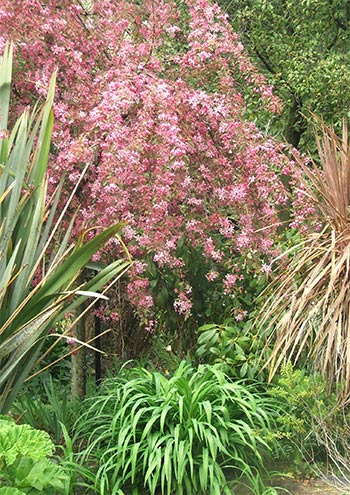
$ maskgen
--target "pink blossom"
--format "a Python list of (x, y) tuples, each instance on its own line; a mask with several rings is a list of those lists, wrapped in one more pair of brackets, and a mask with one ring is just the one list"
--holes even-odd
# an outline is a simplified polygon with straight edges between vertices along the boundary
[(146, 324), (145, 329), (147, 332), (152, 334), (154, 332), (155, 326), (155, 321), (153, 320), (148, 320), (147, 325)]
[(243, 319), (247, 316), (248, 312), (245, 310), (238, 310), (240, 311), (236, 311), (235, 319), (236, 321), (240, 321), (245, 320)]
[(235, 274), (226, 274), (223, 281), (224, 292), (225, 294), (229, 294), (233, 292), (236, 284), (237, 279), (237, 275)]
[(170, 263), (171, 259), (171, 255), (170, 255), (169, 251), (164, 249), (164, 250), (158, 252), (154, 254), (153, 259), (160, 267), (165, 266), (165, 265)]
[(113, 311), (111, 313), (110, 311), (109, 317), (112, 321), (116, 322), (120, 321), (120, 316), (117, 312)]
[(261, 268), (261, 270), (262, 272), (267, 274), (268, 276), (272, 271), (272, 269), (271, 264), (262, 263)]
[(184, 315), (189, 316), (192, 308), (192, 303), (185, 292), (180, 292), (177, 299), (174, 302), (174, 308), (177, 313)]
[(218, 278), (219, 274), (219, 273), (215, 271), (211, 271), (206, 274), (206, 277), (208, 281), (213, 281)]
[(209, 257), (215, 261), (220, 261), (223, 259), (224, 255), (221, 251), (215, 249), (214, 242), (212, 238), (207, 238), (204, 243), (204, 252), (207, 257)]

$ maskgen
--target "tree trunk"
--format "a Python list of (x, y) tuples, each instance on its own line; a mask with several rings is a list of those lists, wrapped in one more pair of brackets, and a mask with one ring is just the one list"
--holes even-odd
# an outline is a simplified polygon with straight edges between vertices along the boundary
[(293, 94), (292, 97), (292, 102), (289, 110), (289, 114), (288, 121), (286, 125), (284, 134), (286, 141), (290, 143), (293, 147), (298, 149), (299, 143), (303, 133), (307, 130), (307, 123), (305, 118), (302, 114), (302, 101), (297, 95)]
[[(86, 353), (85, 346), (83, 346), (73, 354), (72, 353), (71, 360), (72, 369), (71, 384), (71, 394), (72, 398), (76, 398), (81, 399), (85, 397), (86, 393)], [(74, 337), (80, 341), (85, 342), (85, 315), (80, 318), (74, 328)]]

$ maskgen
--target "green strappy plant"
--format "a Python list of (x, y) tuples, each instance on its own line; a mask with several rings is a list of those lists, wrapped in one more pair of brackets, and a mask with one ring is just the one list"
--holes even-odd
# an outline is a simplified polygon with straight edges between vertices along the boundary
[[(61, 213), (57, 212), (63, 180), (49, 201), (47, 201), (47, 170), (53, 124), (53, 112), (52, 108), (55, 86), (55, 74), (51, 79), (46, 102), (42, 105), (36, 105), (32, 111), (26, 110), (15, 123), (12, 130), (8, 130), (8, 119), (10, 104), (10, 91), (12, 67), (12, 45), (7, 45), (0, 63), (0, 413), (6, 413), (24, 381), (28, 376), (39, 356), (43, 341), (56, 321), (62, 318), (65, 312), (76, 309), (89, 297), (100, 297), (98, 293), (106, 284), (122, 275), (131, 264), (130, 256), (125, 249), (125, 256), (100, 269), (96, 276), (78, 287), (77, 280), (81, 271), (90, 261), (92, 256), (112, 237), (118, 236), (124, 224), (119, 223), (99, 232), (85, 243), (86, 232), (74, 243), (70, 242), (74, 216), (67, 227), (67, 220), (69, 200)], [(34, 287), (33, 280), (41, 270), (41, 276)], [(57, 237), (60, 230), (65, 232), (61, 239)]]
[(82, 407), (83, 411), (75, 425), (76, 444), (84, 447), (74, 470), (79, 471), (81, 465), (85, 466), (82, 485), (100, 495), (150, 494), (179, 495), (232, 494), (231, 480), (243, 480), (259, 494), (264, 490), (262, 475), (264, 463), (263, 456), (269, 450), (272, 439), (271, 430), (275, 415), (270, 398), (243, 382), (231, 381), (218, 365), (201, 365), (196, 369), (183, 360), (171, 377), (139, 367), (129, 369), (125, 365), (117, 376), (107, 379), (101, 387), (97, 396), (86, 399)]

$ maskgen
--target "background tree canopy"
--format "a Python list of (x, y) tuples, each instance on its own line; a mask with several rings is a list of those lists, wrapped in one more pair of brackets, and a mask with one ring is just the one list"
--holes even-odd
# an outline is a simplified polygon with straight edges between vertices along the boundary
[(338, 127), (343, 117), (349, 117), (350, 95), (349, 89), (350, 75), (350, 3), (346, 0), (218, 0), (219, 4), (227, 13), (235, 31), (240, 33), (244, 45), (257, 65), (275, 87), (275, 91), (284, 101), (284, 110), (280, 117), (274, 118), (277, 125), (272, 128), (276, 132), (282, 132), (283, 137), (294, 146), (304, 150), (314, 151), (309, 119), (311, 112), (322, 118), (327, 123)]

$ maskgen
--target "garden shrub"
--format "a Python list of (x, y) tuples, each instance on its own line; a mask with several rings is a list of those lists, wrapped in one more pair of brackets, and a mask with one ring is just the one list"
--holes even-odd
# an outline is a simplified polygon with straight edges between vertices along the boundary
[[(196, 329), (210, 322), (223, 323), (229, 326), (244, 330), (249, 326), (257, 310), (257, 298), (267, 286), (269, 282), (268, 274), (261, 268), (262, 259), (253, 259), (248, 253), (246, 257), (241, 254), (232, 255), (230, 259), (231, 274), (229, 276), (226, 268), (206, 257), (202, 249), (195, 247), (184, 237), (176, 248), (176, 256), (183, 261), (182, 271), (185, 277), (180, 277), (177, 271), (168, 266), (159, 267), (149, 256), (146, 260), (147, 264), (146, 275), (150, 282), (150, 287), (157, 309), (158, 332), (161, 330), (175, 340), (179, 351), (195, 348)], [(221, 247), (221, 251), (225, 252), (226, 241), (223, 236), (215, 236)], [(265, 270), (269, 271), (266, 264)]]
[(212, 323), (201, 326), (198, 330), (197, 348), (195, 354), (197, 358), (202, 362), (209, 363), (220, 363), (224, 368), (227, 374), (235, 378), (265, 379), (265, 373), (261, 369), (261, 353), (263, 352), (264, 342), (256, 329), (252, 328), (252, 320), (248, 320), (244, 322), (238, 322), (231, 319), (227, 319), (221, 324)]
[[(127, 222), (123, 238), (135, 261), (123, 297), (127, 297), (143, 327), (151, 331), (157, 327), (157, 316), (164, 311), (178, 321), (193, 318), (195, 327), (204, 323), (201, 319), (208, 309), (219, 312), (222, 306), (220, 293), (237, 294), (246, 275), (244, 263), (250, 256), (251, 270), (259, 276), (275, 254), (274, 242), (280, 225), (279, 214), (281, 209), (288, 208), (288, 194), (282, 176), (293, 174), (293, 167), (282, 145), (264, 135), (246, 116), (245, 90), (256, 97), (260, 108), (279, 113), (280, 102), (247, 55), (238, 35), (233, 32), (226, 17), (216, 4), (207, 0), (137, 1), (94, 0), (88, 9), (83, 2), (68, 0), (36, 2), (34, 8), (32, 0), (3, 0), (0, 15), (0, 51), (8, 38), (14, 40), (16, 48), (16, 97), (20, 109), (38, 93), (45, 94), (48, 76), (57, 67), (58, 88), (55, 103), (55, 126), (53, 139), (50, 188), (59, 182), (63, 174), (67, 177), (65, 193), (75, 184), (84, 163), (90, 164), (86, 179), (80, 185), (77, 201), (82, 200), (75, 231), (78, 236), (81, 225), (109, 225), (117, 219)], [(112, 325), (124, 317), (116, 299), (104, 313)], [(120, 254), (120, 243), (111, 241), (106, 249), (111, 260)], [(196, 278), (191, 276), (198, 266), (205, 291), (204, 302), (199, 292)], [(164, 272), (171, 275), (165, 283)], [(190, 250), (194, 263), (187, 258)], [(214, 301), (210, 309), (207, 301)]]
[(279, 442), (275, 445), (278, 445), (277, 456), (280, 460), (287, 460), (291, 462), (295, 474), (302, 477), (310, 473), (316, 463), (322, 463), (332, 461), (328, 448), (332, 442), (340, 454), (342, 449), (341, 444), (348, 435), (346, 431), (346, 423), (343, 409), (337, 403), (335, 394), (329, 394), (325, 380), (320, 373), (308, 373), (306, 369), (294, 369), (290, 362), (282, 367), (280, 376), (276, 380), (276, 385), (269, 390), (270, 395), (279, 401), (282, 412), (277, 419)]
[(124, 367), (118, 375), (105, 381), (98, 396), (86, 400), (83, 406), (83, 413), (76, 424), (75, 436), (86, 446), (78, 461), (97, 474), (89, 476), (88, 485), (102, 495), (113, 493), (123, 494), (132, 489), (132, 494), (147, 493), (153, 495), (157, 493), (182, 495), (231, 493), (228, 479), (244, 476), (255, 486), (263, 466), (263, 452), (270, 450), (266, 440), (272, 415), (268, 398), (254, 393), (254, 389), (241, 382), (232, 382), (218, 366), (201, 365), (195, 368), (183, 361), (172, 376), (166, 377), (158, 372), (152, 372), (140, 367), (129, 369)]

